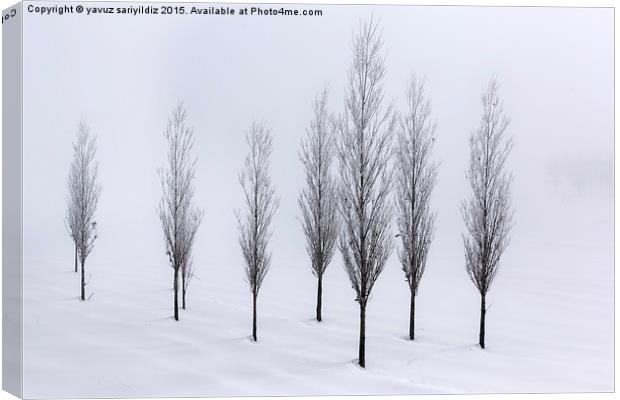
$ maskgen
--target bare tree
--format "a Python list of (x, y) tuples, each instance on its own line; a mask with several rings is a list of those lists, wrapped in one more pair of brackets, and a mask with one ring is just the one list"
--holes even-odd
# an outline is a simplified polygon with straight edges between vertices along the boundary
[(300, 158), (304, 166), (306, 181), (306, 186), (302, 189), (298, 201), (302, 216), (301, 221), (306, 240), (306, 248), (310, 258), (312, 271), (318, 280), (317, 292), (316, 315), (317, 322), (322, 320), (322, 290), (323, 274), (332, 259), (338, 234), (337, 188), (335, 180), (330, 173), (335, 150), (333, 132), (328, 115), (327, 106), (328, 92), (324, 89), (320, 95), (316, 98), (313, 110), (314, 116), (307, 131), (307, 137), (301, 144)]
[(391, 107), (383, 107), (383, 81), (385, 73), (385, 59), (381, 36), (372, 20), (363, 24), (353, 43), (353, 61), (348, 73), (348, 86), (345, 96), (345, 111), (336, 123), (339, 135), (338, 150), (340, 177), (340, 212), (343, 226), (338, 246), (342, 254), (345, 268), (357, 297), (360, 311), (359, 365), (365, 368), (365, 318), (366, 308), (374, 285), (383, 269), (392, 249), (392, 240), (390, 228), (392, 210), (389, 198), (391, 188), (390, 149), (395, 122)]
[(252, 294), (253, 308), (253, 317), (252, 334), (253, 340), (257, 342), (257, 297), (263, 281), (270, 266), (271, 256), (268, 245), (272, 235), (271, 226), (272, 219), (279, 205), (279, 200), (276, 196), (274, 187), (270, 177), (270, 159), (272, 151), (272, 139), (270, 131), (263, 123), (253, 122), (246, 136), (246, 141), (249, 147), (249, 152), (245, 160), (244, 167), (239, 176), (239, 181), (243, 189), (246, 209), (243, 213), (239, 211), (236, 212), (239, 234), (239, 242), (244, 260), (246, 277)]
[(467, 230), (463, 237), (467, 273), (481, 295), (481, 306), (479, 340), (480, 347), (485, 348), (485, 330), (486, 296), (499, 268), (501, 258), (509, 242), (509, 233), (512, 225), (513, 211), (511, 200), (511, 187), (512, 177), (505, 169), (506, 161), (512, 147), (512, 138), (505, 133), (510, 121), (504, 113), (501, 100), (498, 95), (498, 85), (494, 77), (482, 97), (483, 112), (479, 128), (470, 135), (470, 160), (467, 176), (471, 189), (471, 197), (462, 203), (461, 210)]
[(73, 145), (73, 158), (69, 171), (67, 191), (67, 203), (66, 224), (73, 239), (75, 248), (76, 267), (79, 258), (81, 272), (80, 287), (80, 299), (85, 301), (85, 262), (92, 249), (97, 236), (94, 217), (102, 187), (97, 183), (98, 165), (95, 159), (96, 151), (96, 139), (85, 122), (81, 121), (78, 125), (78, 131), (76, 139)]
[(396, 158), (396, 201), (398, 230), (402, 245), (398, 253), (410, 290), (409, 340), (414, 340), (415, 320), (415, 299), (421, 279), (425, 270), (428, 252), (434, 233), (435, 216), (430, 207), (430, 197), (437, 179), (437, 165), (432, 159), (432, 149), (435, 139), (435, 125), (431, 120), (431, 104), (425, 97), (424, 80), (413, 75), (407, 93), (407, 109), (400, 121), (395, 152)]
[(158, 170), (162, 189), (162, 196), (158, 210), (163, 231), (166, 253), (169, 262), (174, 271), (173, 280), (174, 302), (174, 319), (178, 321), (178, 304), (179, 270), (182, 276), (182, 286), (183, 308), (185, 308), (185, 293), (191, 277), (191, 261), (193, 246), (197, 230), (202, 220), (203, 212), (193, 205), (195, 170), (196, 172), (196, 158), (192, 154), (194, 142), (193, 130), (186, 126), (186, 113), (183, 103), (179, 103), (173, 110), (166, 128), (163, 133), (168, 145), (168, 161), (166, 167)]

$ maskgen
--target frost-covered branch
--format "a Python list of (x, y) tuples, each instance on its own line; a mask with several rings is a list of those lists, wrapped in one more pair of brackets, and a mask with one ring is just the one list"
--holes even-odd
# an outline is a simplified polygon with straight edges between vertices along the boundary
[(481, 295), (480, 347), (484, 348), (485, 316), (485, 298), (497, 273), (501, 258), (509, 242), (509, 235), (513, 219), (513, 210), (511, 200), (511, 188), (512, 176), (505, 170), (506, 162), (512, 147), (512, 139), (506, 132), (509, 122), (498, 94), (499, 87), (496, 80), (492, 79), (482, 98), (483, 112), (479, 128), (470, 135), (470, 160), (467, 175), (471, 190), (471, 195), (462, 205), (461, 210), (466, 228), (463, 238), (467, 273)]
[(268, 247), (272, 234), (271, 223), (279, 204), (270, 175), (270, 159), (272, 151), (272, 139), (270, 130), (262, 123), (255, 122), (251, 126), (246, 136), (246, 141), (249, 148), (249, 152), (245, 160), (243, 169), (239, 176), (239, 181), (243, 190), (245, 203), (243, 212), (237, 210), (236, 215), (238, 223), (239, 241), (245, 265), (245, 273), (253, 298), (253, 340), (257, 341), (256, 328), (256, 300), (263, 281), (269, 269), (271, 261), (271, 254)]
[(192, 154), (194, 142), (193, 130), (186, 126), (186, 112), (181, 102), (173, 110), (164, 133), (168, 148), (168, 158), (166, 166), (158, 170), (162, 191), (162, 195), (158, 210), (163, 232), (166, 253), (169, 262), (174, 271), (173, 285), (174, 293), (174, 318), (178, 321), (178, 275), (180, 270), (182, 277), (182, 286), (183, 308), (185, 308), (185, 293), (191, 278), (191, 270), (192, 252), (197, 230), (202, 220), (203, 212), (193, 205), (195, 171), (197, 159)]
[(102, 187), (97, 183), (98, 165), (95, 159), (96, 151), (96, 139), (85, 122), (81, 121), (78, 125), (78, 134), (73, 146), (73, 159), (70, 166), (67, 187), (67, 210), (65, 220), (66, 225), (74, 242), (76, 259), (79, 259), (81, 270), (81, 300), (85, 300), (85, 279), (84, 272), (86, 259), (90, 255), (97, 237), (97, 225), (94, 218)]
[(437, 179), (437, 163), (432, 160), (432, 150), (435, 139), (435, 125), (431, 119), (431, 104), (425, 97), (424, 80), (413, 76), (407, 92), (407, 108), (400, 119), (395, 150), (396, 168), (396, 200), (398, 235), (401, 240), (401, 246), (398, 252), (402, 268), (411, 291), (410, 320), (409, 338), (414, 340), (415, 297), (422, 277), (425, 271), (428, 252), (433, 237), (435, 225), (435, 216), (430, 207), (430, 198)]
[(334, 178), (331, 173), (331, 167), (335, 154), (335, 145), (332, 125), (328, 115), (327, 104), (328, 95), (327, 90), (323, 90), (321, 94), (316, 98), (313, 109), (314, 117), (306, 131), (307, 135), (301, 144), (300, 158), (304, 167), (306, 181), (299, 197), (298, 202), (301, 212), (301, 222), (306, 240), (306, 249), (310, 258), (312, 271), (318, 279), (316, 317), (318, 321), (322, 321), (322, 283), (323, 275), (333, 256), (338, 233), (337, 186)]
[(345, 267), (360, 306), (360, 335), (359, 364), (365, 367), (365, 310), (374, 285), (384, 268), (392, 249), (392, 235), (390, 231), (392, 209), (389, 198), (391, 190), (392, 174), (390, 168), (391, 145), (395, 122), (391, 106), (384, 106), (383, 82), (385, 75), (385, 57), (381, 35), (373, 19), (368, 23), (361, 24), (360, 31), (353, 41), (353, 61), (348, 72), (348, 85), (345, 96), (345, 111), (336, 122), (338, 138), (338, 154), (340, 178), (339, 192), (342, 227), (339, 244)]

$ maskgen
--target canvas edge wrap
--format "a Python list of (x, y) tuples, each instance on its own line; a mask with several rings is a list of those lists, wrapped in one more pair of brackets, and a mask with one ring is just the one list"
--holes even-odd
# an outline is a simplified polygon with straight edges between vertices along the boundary
[(3, 66), (3, 98), (2, 151), (3, 183), (2, 209), (3, 215), (2, 302), (2, 389), (18, 397), (23, 397), (23, 356), (22, 289), (23, 277), (22, 266), (23, 262), (22, 207), (22, 152), (23, 114), (22, 56), (23, 38), (22, 19), (23, 13), (22, 2), (3, 10), (3, 35), (2, 46)]

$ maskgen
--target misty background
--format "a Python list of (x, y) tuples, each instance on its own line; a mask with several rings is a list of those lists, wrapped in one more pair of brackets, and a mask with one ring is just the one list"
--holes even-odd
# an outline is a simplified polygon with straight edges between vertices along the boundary
[[(481, 113), (480, 95), (494, 73), (498, 78), (505, 111), (513, 119), (508, 129), (516, 141), (508, 165), (514, 176), (513, 194), (516, 224), (496, 284), (510, 286), (513, 275), (528, 280), (549, 279), (561, 288), (565, 281), (604, 282), (599, 289), (609, 293), (609, 302), (597, 311), (609, 316), (604, 338), (613, 344), (613, 9), (477, 7), (291, 5), (286, 8), (323, 9), (320, 17), (148, 15), (144, 16), (24, 15), (24, 129), (23, 133), (24, 279), (35, 279), (28, 271), (33, 263), (48, 262), (72, 269), (73, 246), (64, 224), (66, 179), (79, 119), (83, 117), (97, 136), (100, 183), (103, 188), (96, 217), (99, 237), (85, 267), (92, 280), (87, 290), (99, 298), (107, 294), (97, 290), (97, 279), (108, 274), (130, 275), (132, 269), (145, 267), (170, 274), (157, 212), (161, 189), (156, 170), (167, 161), (163, 131), (173, 106), (182, 100), (195, 133), (195, 153), (198, 157), (195, 203), (206, 212), (194, 248), (194, 268), (197, 278), (216, 284), (219, 276), (238, 276), (230, 290), (247, 291), (233, 210), (242, 207), (242, 192), (237, 179), (247, 150), (244, 136), (252, 120), (263, 120), (273, 131), (272, 178), (282, 202), (273, 222), (273, 264), (261, 292), (276, 296), (286, 270), (303, 270), (307, 277), (310, 297), (315, 295), (296, 201), (305, 176), (297, 152), (310, 120), (314, 98), (325, 84), (330, 88), (329, 108), (335, 113), (342, 112), (347, 69), (351, 61), (351, 40), (361, 21), (374, 17), (379, 20), (388, 57), (384, 99), (403, 110), (406, 88), (412, 72), (426, 76), (426, 90), (437, 126), (434, 154), (440, 165), (431, 207), (437, 212), (437, 227), (419, 297), (424, 298), (426, 280), (434, 280), (449, 300), (453, 280), (470, 286), (464, 267), (460, 203), (469, 193), (465, 173), (469, 155), (468, 136), (478, 126)], [(377, 302), (383, 292), (408, 290), (394, 254), (377, 284)], [(343, 274), (339, 252), (324, 278)], [(476, 289), (471, 284), (471, 304), (476, 307)], [(347, 282), (341, 289), (354, 296)], [(135, 286), (136, 293), (150, 288)]]

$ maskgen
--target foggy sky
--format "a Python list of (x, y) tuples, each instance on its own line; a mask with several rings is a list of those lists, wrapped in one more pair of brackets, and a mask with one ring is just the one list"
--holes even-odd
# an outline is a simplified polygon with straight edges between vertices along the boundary
[[(601, 257), (602, 273), (613, 275), (613, 9), (382, 6), (319, 6), (304, 6), (323, 9), (322, 17), (162, 16), (41, 16), (24, 13), (24, 250), (27, 263), (47, 260), (71, 267), (73, 247), (64, 225), (66, 178), (79, 119), (83, 116), (97, 136), (100, 179), (103, 189), (96, 218), (100, 236), (89, 259), (94, 274), (129, 269), (138, 264), (166, 268), (162, 234), (156, 210), (161, 191), (156, 171), (166, 160), (165, 140), (162, 133), (174, 104), (183, 99), (188, 113), (188, 124), (194, 128), (198, 160), (195, 201), (206, 213), (196, 241), (195, 269), (198, 276), (208, 271), (243, 275), (233, 210), (242, 206), (242, 194), (237, 177), (247, 150), (243, 137), (252, 120), (264, 120), (274, 135), (272, 174), (282, 204), (274, 219), (273, 273), (279, 268), (307, 268), (307, 258), (298, 217), (297, 199), (304, 173), (298, 158), (299, 143), (310, 121), (313, 98), (325, 84), (330, 88), (330, 111), (337, 113), (343, 109), (343, 95), (351, 54), (351, 39), (360, 21), (374, 16), (380, 20), (387, 53), (386, 99), (402, 110), (408, 80), (413, 70), (426, 77), (427, 89), (437, 127), (435, 157), (441, 164), (431, 207), (438, 213), (436, 238), (430, 250), (428, 272), (465, 275), (461, 237), (463, 226), (458, 206), (468, 192), (465, 174), (468, 158), (467, 137), (480, 121), (480, 95), (494, 73), (498, 77), (505, 109), (512, 120), (509, 130), (516, 142), (508, 165), (515, 177), (513, 190), (516, 219), (512, 244), (506, 255), (506, 268), (554, 268), (552, 255), (561, 253), (577, 265), (588, 253)], [(531, 265), (531, 257), (547, 257), (550, 263)], [(395, 256), (387, 268), (398, 268)], [(340, 269), (340, 255), (334, 256), (335, 263)]]

